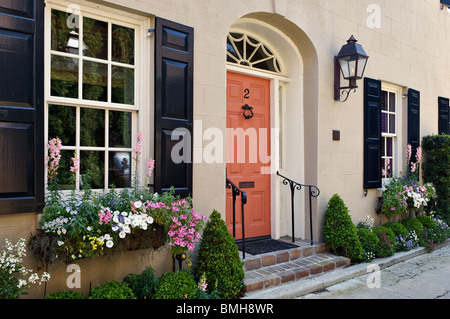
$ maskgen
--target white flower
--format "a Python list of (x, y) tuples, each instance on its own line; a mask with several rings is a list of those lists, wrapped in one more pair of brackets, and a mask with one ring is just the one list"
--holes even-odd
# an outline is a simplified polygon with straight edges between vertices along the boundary
[(93, 229), (89, 226), (87, 226), (87, 230), (90, 231)]
[(134, 207), (137, 208), (141, 208), (142, 206), (142, 202), (140, 201), (138, 201), (134, 203)]
[(109, 240), (107, 240), (106, 245), (108, 248), (112, 248), (114, 244), (113, 241)]
[(57, 244), (59, 245), (57, 246), (61, 246), (65, 243), (62, 241), (60, 241), (58, 240)]
[(121, 238), (125, 238), (126, 234), (124, 231), (122, 231), (119, 233), (119, 237)]

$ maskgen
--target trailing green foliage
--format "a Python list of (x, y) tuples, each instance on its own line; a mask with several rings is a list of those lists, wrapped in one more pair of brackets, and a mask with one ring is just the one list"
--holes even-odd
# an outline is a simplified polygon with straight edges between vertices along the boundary
[(434, 211), (437, 217), (449, 223), (450, 221), (450, 135), (431, 135), (423, 138), (422, 145), (424, 152), (426, 155), (426, 161), (422, 164), (423, 170), (423, 178), (425, 182), (432, 182), (436, 190), (437, 200), (429, 203), (428, 211)]
[(90, 294), (89, 299), (135, 299), (133, 292), (129, 286), (124, 283), (120, 283), (116, 281), (112, 280), (93, 288)]
[(238, 249), (234, 238), (228, 230), (225, 222), (221, 217), (220, 213), (214, 210), (205, 226), (198, 253), (197, 262), (194, 268), (194, 274), (197, 279), (204, 273), (206, 276), (208, 287), (208, 291), (213, 292), (215, 288), (224, 299), (231, 299), (239, 296), (244, 286), (244, 276), (243, 263), (239, 255)]
[(372, 231), (378, 236), (378, 243), (376, 253), (376, 257), (382, 258), (391, 256), (395, 253), (396, 249), (396, 241), (394, 232), (390, 228), (382, 226), (375, 226)]
[(326, 243), (333, 253), (347, 257), (355, 261), (360, 259), (363, 251), (360, 241), (357, 234), (357, 230), (350, 217), (348, 208), (337, 194), (334, 194), (328, 203), (324, 218), (324, 234)]
[(159, 284), (156, 290), (154, 297), (156, 299), (195, 299), (196, 297), (197, 284), (191, 275), (187, 271), (181, 270), (182, 271), (164, 273), (159, 279)]
[(132, 290), (134, 294), (137, 299), (150, 299), (154, 296), (156, 289), (158, 285), (158, 278), (154, 276), (154, 269), (150, 266), (140, 274), (130, 274), (123, 279), (123, 282), (129, 286)]

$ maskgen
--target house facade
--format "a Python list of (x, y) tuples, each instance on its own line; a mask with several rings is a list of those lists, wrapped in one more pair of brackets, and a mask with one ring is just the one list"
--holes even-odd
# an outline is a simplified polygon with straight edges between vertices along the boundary
[[(143, 138), (142, 159), (155, 158), (155, 170), (148, 183), (154, 192), (162, 193), (173, 187), (180, 196), (191, 196), (196, 210), (207, 216), (215, 209), (220, 212), (232, 231), (232, 193), (226, 186), (226, 178), (246, 192), (245, 238), (279, 238), (287, 236), (321, 241), (323, 215), (331, 195), (339, 193), (349, 208), (353, 221), (357, 223), (369, 215), (378, 221), (382, 218), (376, 213), (382, 180), (405, 170), (407, 144), (418, 147), (423, 136), (449, 132), (449, 92), (447, 86), (450, 70), (446, 52), (450, 50), (450, 14), (445, 0), (320, 0), (198, 0), (194, 1), (166, 0), (23, 0), (0, 5), (0, 106), (0, 241), (26, 238), (39, 231), (38, 221), (43, 208), (47, 179), (45, 160), (47, 140), (57, 137), (62, 139), (62, 163), (68, 170), (74, 150), (80, 157), (80, 169), (75, 182), (77, 191), (83, 188), (81, 175), (88, 170), (92, 173), (92, 188), (103, 190), (131, 187), (133, 174), (146, 175), (145, 159), (136, 171), (131, 164), (139, 132)], [(160, 273), (172, 270), (172, 260), (166, 251), (140, 250), (118, 257), (82, 261), (83, 287), (93, 281), (120, 280), (130, 272), (140, 272), (150, 264)], [(352, 35), (370, 56), (356, 88), (335, 98), (335, 57)], [(276, 172), (301, 184), (317, 186), (321, 193), (310, 202), (307, 186), (294, 193), (295, 212), (291, 215), (291, 191)], [(52, 290), (65, 289), (67, 274), (65, 266), (55, 266)], [(237, 198), (236, 237), (241, 239), (240, 197)], [(68, 176), (61, 175), (62, 185), (68, 184)], [(341, 86), (347, 85), (341, 77)]]

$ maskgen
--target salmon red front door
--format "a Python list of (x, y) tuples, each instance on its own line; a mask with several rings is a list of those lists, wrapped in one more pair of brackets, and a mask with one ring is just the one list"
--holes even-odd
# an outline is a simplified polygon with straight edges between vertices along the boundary
[[(269, 236), (271, 228), (270, 199), (270, 176), (269, 172), (270, 164), (270, 80), (236, 73), (227, 72), (227, 146), (226, 150), (227, 158), (227, 177), (247, 194), (247, 203), (245, 207), (245, 217), (244, 222), (245, 238), (251, 238)], [(233, 234), (233, 200), (231, 190), (227, 188), (226, 207), (226, 220), (229, 231)], [(236, 199), (236, 239), (242, 239), (241, 196)]]

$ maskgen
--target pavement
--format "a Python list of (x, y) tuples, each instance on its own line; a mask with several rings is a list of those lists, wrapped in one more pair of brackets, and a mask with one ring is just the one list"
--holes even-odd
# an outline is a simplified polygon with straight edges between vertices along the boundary
[[(305, 297), (310, 299), (314, 293), (316, 295), (328, 288), (336, 285), (364, 275), (370, 276), (374, 270), (382, 270), (394, 265), (402, 263), (416, 257), (424, 255), (429, 253), (424, 247), (418, 247), (412, 250), (404, 252), (397, 252), (392, 256), (385, 258), (377, 258), (369, 263), (365, 263), (353, 265), (324, 273), (317, 276), (305, 278), (300, 280), (261, 290), (247, 293), (244, 299), (293, 299)], [(448, 239), (437, 248), (435, 252), (445, 247), (450, 253), (450, 247), (446, 247), (450, 244), (450, 239)], [(439, 272), (436, 272), (436, 279), (424, 278), (429, 282), (430, 280), (439, 281)], [(399, 295), (393, 298), (408, 298), (407, 293), (403, 296)], [(355, 298), (365, 298), (359, 292)], [(334, 298), (338, 295), (330, 295), (330, 298)], [(450, 265), (447, 261), (446, 266), (450, 269)], [(351, 282), (346, 285), (356, 284)], [(375, 278), (372, 284), (376, 284)], [(341, 290), (346, 286), (340, 286)], [(414, 298), (414, 296), (409, 296), (409, 298)], [(405, 272), (409, 272), (406, 268)], [(417, 280), (416, 276), (413, 280)], [(422, 288), (418, 290), (424, 291)], [(377, 298), (372, 296), (369, 298)], [(410, 269), (413, 266), (409, 265)], [(368, 284), (364, 283), (365, 287)], [(450, 292), (447, 296), (450, 297)], [(404, 266), (408, 268), (407, 264)], [(419, 296), (416, 298), (423, 298)]]

